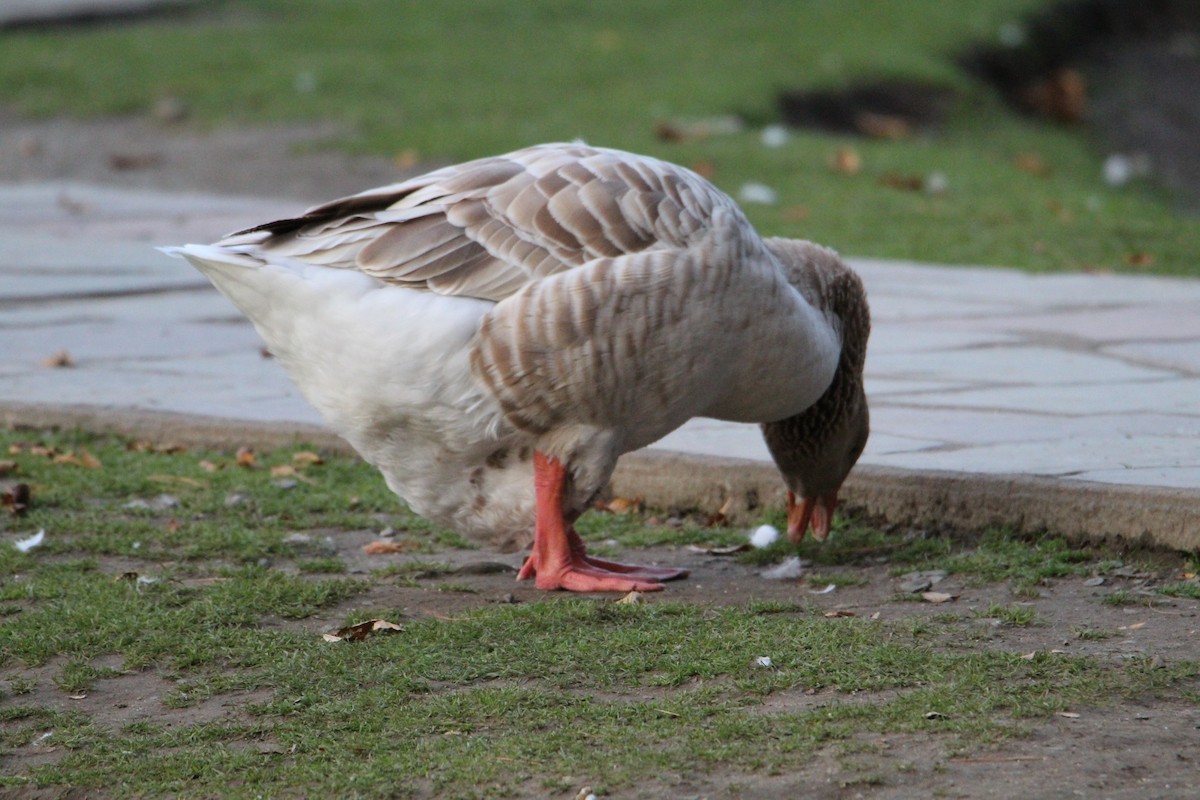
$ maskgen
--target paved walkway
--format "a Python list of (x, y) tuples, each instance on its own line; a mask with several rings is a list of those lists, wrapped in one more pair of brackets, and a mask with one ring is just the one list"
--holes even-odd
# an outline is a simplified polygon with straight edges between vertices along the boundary
[[(942, 268), (855, 258), (871, 297), (874, 324), (867, 367), (873, 434), (862, 463), (919, 470), (1033, 475), (1134, 486), (1200, 488), (1200, 281), (1090, 275), (1035, 275), (1000, 269)], [(196, 272), (154, 250), (152, 245), (212, 240), (230, 229), (297, 211), (297, 203), (121, 190), (65, 184), (0, 185), (0, 403), (73, 404), (179, 412), (246, 420), (320, 423), (274, 362), (262, 356), (255, 332)], [(698, 420), (659, 442), (659, 449), (768, 460), (755, 427)], [(41, 362), (62, 349), (70, 354), (74, 367), (52, 369)]]

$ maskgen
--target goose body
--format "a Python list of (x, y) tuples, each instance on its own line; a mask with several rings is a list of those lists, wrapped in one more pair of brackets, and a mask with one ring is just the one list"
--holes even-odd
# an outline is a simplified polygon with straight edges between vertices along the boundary
[[(809, 243), (760, 238), (732, 200), (691, 171), (655, 159), (577, 144), (554, 144), (465, 163), (315, 207), (300, 217), (259, 225), (210, 245), (189, 245), (169, 251), (189, 259), (248, 317), (304, 395), (417, 513), (466, 535), (513, 548), (536, 542), (523, 576), (537, 574), (539, 586), (590, 589), (652, 588), (678, 572), (628, 567), (586, 557), (571, 524), (610, 477), (619, 455), (652, 443), (695, 416), (771, 424), (800, 417), (816, 406), (846, 370), (845, 311), (829, 300), (847, 280), (862, 288), (832, 252)], [(551, 578), (545, 558), (560, 559), (564, 540), (572, 579)]]

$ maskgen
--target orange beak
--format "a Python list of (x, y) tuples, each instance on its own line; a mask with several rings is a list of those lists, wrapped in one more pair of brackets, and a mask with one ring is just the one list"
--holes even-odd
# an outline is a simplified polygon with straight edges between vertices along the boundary
[(829, 534), (833, 516), (837, 503), (838, 489), (826, 495), (815, 498), (805, 496), (798, 504), (795, 494), (789, 490), (787, 497), (788, 538), (795, 543), (799, 543), (803, 538), (807, 529), (811, 523), (814, 538), (823, 542)]

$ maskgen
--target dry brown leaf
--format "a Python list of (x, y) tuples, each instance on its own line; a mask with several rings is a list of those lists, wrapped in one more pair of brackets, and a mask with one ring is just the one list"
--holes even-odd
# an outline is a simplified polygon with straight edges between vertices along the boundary
[(633, 498), (615, 497), (605, 505), (605, 509), (610, 512), (616, 514), (637, 513), (641, 511), (644, 503), (643, 498), (639, 497)]
[(854, 175), (859, 173), (862, 168), (862, 159), (858, 152), (853, 147), (840, 147), (834, 154), (830, 162), (830, 168), (836, 172), (849, 175)]
[(1146, 268), (1152, 266), (1156, 260), (1152, 254), (1140, 251), (1133, 251), (1125, 255), (1124, 259), (1126, 264), (1132, 267), (1139, 268)]
[(78, 453), (72, 452), (63, 453), (52, 456), (53, 463), (61, 465), (70, 465), (79, 466), (91, 469), (98, 469), (103, 466), (102, 462), (93, 454), (82, 447)]
[(383, 619), (375, 619), (344, 627), (338, 630), (333, 634), (323, 634), (323, 638), (328, 642), (347, 641), (361, 641), (375, 634), (389, 634), (404, 631), (403, 627)]
[(240, 447), (236, 452), (236, 462), (238, 466), (249, 468), (253, 468), (257, 466), (257, 459), (253, 450), (248, 447)]
[(1122, 630), (1137, 630), (1145, 626), (1147, 623), (1143, 621), (1126, 626), (1121, 626), (1117, 629)]
[(301, 451), (296, 453), (292, 457), (292, 461), (299, 468), (303, 468), (309, 466), (320, 465), (324, 464), (324, 460), (318, 453), (311, 451)]
[(1081, 714), (1074, 712), (1057, 712), (1057, 716), (1069, 719), (1076, 719), (1080, 718)]
[(824, 612), (823, 616), (830, 618), (853, 617), (857, 616), (856, 612), (843, 609), (837, 609), (825, 612)]
[(1038, 153), (1019, 153), (1014, 159), (1014, 166), (1019, 170), (1026, 173), (1041, 177), (1046, 177), (1050, 175), (1053, 170), (1048, 166)]
[(631, 591), (627, 594), (614, 602), (618, 604), (640, 604), (642, 601), (642, 593), (635, 590), (636, 591)]
[(183, 476), (160, 474), (154, 474), (147, 477), (148, 480), (158, 483), (183, 485), (195, 488), (204, 488), (209, 486), (208, 482), (198, 479)]
[(24, 483), (18, 483), (0, 492), (0, 507), (17, 517), (25, 513), (32, 503), (32, 492), (30, 486)]
[(909, 137), (912, 132), (911, 126), (905, 118), (899, 116), (869, 112), (863, 112), (855, 116), (854, 125), (860, 132), (870, 137), (878, 139), (898, 140)]
[(407, 552), (419, 548), (420, 544), (412, 540), (376, 540), (363, 546), (362, 549), (366, 554), (371, 555), (397, 554)]
[(18, 463), (14, 460), (0, 460), (0, 476), (3, 476), (18, 470)]
[(415, 168), (421, 163), (420, 152), (413, 148), (407, 148), (394, 155), (392, 160), (396, 167), (402, 170), (409, 170)]
[(1071, 68), (1060, 68), (1045, 78), (1029, 85), (1020, 94), (1021, 101), (1030, 108), (1040, 114), (1065, 123), (1077, 123), (1083, 118), (1087, 108), (1087, 92), (1086, 81), (1081, 73)]
[(1032, 651), (1022, 655), (1019, 657), (1023, 660), (1033, 660), (1036, 656), (1037, 651)]
[(42, 359), (41, 366), (49, 368), (67, 368), (75, 366), (75, 362), (67, 350), (63, 349), (58, 351), (53, 354)]
[(891, 188), (908, 191), (920, 191), (924, 189), (925, 181), (922, 176), (897, 173), (887, 173), (880, 177), (878, 181), (880, 185)]
[(203, 459), (198, 462), (198, 466), (204, 471), (210, 473), (215, 472), (221, 468), (219, 464)]
[(953, 601), (957, 599), (957, 596), (948, 593), (928, 591), (921, 593), (921, 597), (927, 602), (937, 604)]

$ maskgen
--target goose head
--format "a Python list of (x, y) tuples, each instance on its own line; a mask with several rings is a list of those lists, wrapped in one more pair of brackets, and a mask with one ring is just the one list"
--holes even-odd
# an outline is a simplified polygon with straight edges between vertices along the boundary
[(791, 541), (800, 541), (811, 524), (815, 539), (824, 540), (828, 535), (840, 488), (865, 447), (869, 433), (869, 412), (862, 378), (870, 326), (868, 305), (861, 280), (834, 252), (804, 241), (772, 239), (766, 243), (780, 261), (792, 285), (813, 305), (824, 312), (843, 342), (833, 380), (815, 404), (791, 417), (761, 425), (765, 441), (787, 487), (788, 534)]

